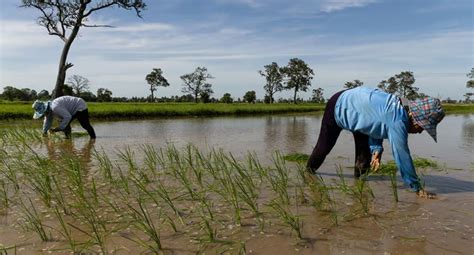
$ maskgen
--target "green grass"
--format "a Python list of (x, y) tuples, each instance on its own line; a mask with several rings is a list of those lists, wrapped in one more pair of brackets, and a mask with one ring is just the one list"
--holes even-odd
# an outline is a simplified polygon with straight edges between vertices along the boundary
[(304, 163), (305, 162), (309, 159), (309, 155), (308, 154), (298, 153), (291, 153), (289, 154), (284, 156), (283, 159), (287, 161), (294, 162)]
[[(137, 119), (161, 117), (198, 116), (242, 115), (266, 114), (283, 113), (296, 113), (322, 111), (325, 105), (321, 104), (253, 104), (242, 103), (236, 104), (228, 104), (214, 103), (210, 104), (180, 103), (88, 103), (89, 111), (91, 118), (96, 119)], [(33, 115), (33, 111), (31, 107), (31, 102), (11, 102), (7, 103), (0, 103), (0, 119), (31, 119)]]
[[(237, 103), (233, 104), (211, 103), (207, 104), (183, 103), (88, 103), (91, 118), (96, 119), (140, 119), (162, 117), (201, 116), (240, 115), (268, 114), (283, 113), (302, 113), (307, 112), (324, 111), (325, 104), (314, 104), (310, 103), (298, 104), (274, 103), (276, 104), (257, 104)], [(33, 114), (31, 107), (32, 102), (12, 102), (0, 101), (0, 119), (31, 119)], [(453, 113), (457, 114), (474, 112), (474, 104), (443, 104), (443, 107), (447, 113)]]

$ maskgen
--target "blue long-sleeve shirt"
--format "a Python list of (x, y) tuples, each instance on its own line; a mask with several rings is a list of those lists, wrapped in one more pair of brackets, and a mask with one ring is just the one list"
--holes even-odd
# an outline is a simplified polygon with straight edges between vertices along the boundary
[(412, 190), (417, 191), (420, 189), (419, 179), (416, 173), (410, 153), (408, 145), (408, 135), (409, 117), (407, 111), (404, 109), (399, 97), (389, 94), (379, 90), (362, 87), (359, 87), (342, 92), (336, 103), (334, 116), (337, 124), (342, 128), (354, 132), (358, 131), (369, 136), (369, 145), (372, 154), (376, 151), (382, 153), (383, 149), (382, 145), (383, 139), (388, 138), (392, 148), (393, 156), (405, 183), (410, 186)]

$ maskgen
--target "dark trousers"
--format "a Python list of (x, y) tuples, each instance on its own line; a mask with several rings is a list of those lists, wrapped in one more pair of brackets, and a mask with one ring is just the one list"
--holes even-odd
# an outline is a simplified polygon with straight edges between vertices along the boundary
[[(321, 165), (334, 146), (338, 138), (342, 128), (337, 125), (334, 115), (335, 106), (338, 98), (345, 91), (340, 91), (332, 96), (328, 101), (326, 106), (321, 125), (321, 128), (318, 140), (307, 163), (307, 169), (314, 174)], [(370, 166), (371, 156), (369, 144), (369, 137), (366, 135), (359, 132), (353, 132), (355, 147), (355, 162), (354, 173), (355, 177), (359, 177), (362, 174), (366, 173)]]
[(86, 110), (76, 112), (72, 117), (70, 122), (68, 124), (64, 131), (67, 138), (71, 138), (71, 125), (70, 127), (71, 122), (75, 119), (77, 119), (82, 127), (87, 131), (90, 137), (90, 138), (95, 139), (96, 137), (95, 132), (93, 128), (90, 123), (89, 118), (88, 109), (84, 109)]

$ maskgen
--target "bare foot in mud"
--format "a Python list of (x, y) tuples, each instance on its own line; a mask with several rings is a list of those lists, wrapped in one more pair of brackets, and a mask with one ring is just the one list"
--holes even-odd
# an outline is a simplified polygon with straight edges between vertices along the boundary
[(421, 190), (416, 193), (417, 195), (418, 196), (422, 198), (431, 199), (436, 199), (436, 194), (434, 193), (429, 192), (422, 190)]

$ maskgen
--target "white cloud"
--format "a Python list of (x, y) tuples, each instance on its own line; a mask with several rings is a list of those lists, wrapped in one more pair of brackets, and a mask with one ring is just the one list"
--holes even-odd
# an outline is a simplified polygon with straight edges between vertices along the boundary
[(321, 5), (321, 11), (324, 12), (328, 13), (336, 11), (339, 11), (347, 8), (360, 7), (362, 7), (376, 2), (379, 0), (324, 0), (322, 4)]
[(0, 46), (1, 54), (15, 55), (22, 54), (21, 50), (32, 46), (37, 47), (42, 47), (51, 45), (51, 43), (60, 43), (60, 39), (54, 36), (49, 36), (45, 28), (38, 25), (31, 21), (2, 20), (0, 23)]
[(123, 26), (118, 26), (111, 28), (106, 28), (111, 32), (154, 32), (165, 31), (169, 31), (174, 29), (174, 26), (169, 24), (161, 23), (145, 23), (139, 24), (135, 24)]

